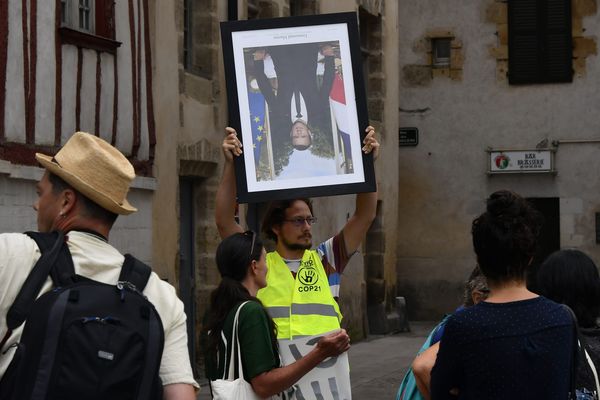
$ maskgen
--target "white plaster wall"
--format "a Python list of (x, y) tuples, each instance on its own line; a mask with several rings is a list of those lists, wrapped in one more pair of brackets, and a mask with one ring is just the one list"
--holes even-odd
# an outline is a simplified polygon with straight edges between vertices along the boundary
[[(37, 230), (36, 213), (32, 207), (37, 197), (35, 187), (36, 182), (42, 177), (44, 170), (37, 167), (29, 167), (14, 165), (4, 161), (0, 161), (0, 233), (9, 232), (22, 232), (30, 230)], [(137, 178), (134, 182), (134, 188), (128, 193), (128, 199), (139, 211), (128, 216), (120, 216), (111, 231), (109, 238), (110, 243), (123, 253), (130, 253), (145, 262), (151, 264), (152, 256), (152, 219), (151, 215), (153, 191), (155, 186), (155, 181), (151, 178)]]
[(112, 136), (114, 108), (114, 91), (115, 87), (114, 74), (114, 55), (107, 53), (101, 53), (101, 90), (100, 107), (99, 136), (110, 143)]
[[(35, 187), (35, 183), (43, 174), (42, 169), (34, 167), (20, 167), (16, 171), (13, 165), (5, 161), (0, 161), (0, 232), (22, 232), (32, 230), (37, 230), (36, 214), (33, 208), (33, 204), (37, 198)], [(9, 174), (14, 176), (9, 179)]]
[(80, 130), (89, 133), (95, 134), (96, 98), (96, 88), (97, 54), (95, 50), (83, 49), (82, 72), (82, 80), (80, 98)]
[(125, 216), (119, 216), (111, 232), (109, 240), (111, 244), (124, 253), (129, 253), (152, 266), (152, 207), (153, 193), (145, 190), (132, 190), (128, 195), (128, 199), (138, 210), (138, 212)]
[(7, 141), (11, 141), (25, 143), (25, 109), (24, 88), (23, 53), (22, 11), (22, 3), (19, 1), (9, 1), (8, 6), (8, 29), (7, 70), (7, 76), (11, 78), (6, 81), (5, 127), (5, 133)]
[(77, 47), (70, 45), (62, 45), (62, 77), (61, 81), (62, 89), (61, 93), (62, 101), (61, 116), (62, 114), (61, 129), (61, 143), (65, 143), (76, 130), (76, 104), (77, 82)]
[(47, 145), (54, 145), (55, 127), (56, 81), (56, 66), (55, 37), (56, 33), (55, 24), (55, 10), (56, 2), (39, 0), (37, 2), (37, 58), (36, 79), (35, 132), (35, 138), (36, 144)]
[[(400, 108), (406, 110), (428, 109), (423, 113), (400, 112), (400, 126), (415, 126), (419, 128), (419, 145), (414, 147), (401, 148), (398, 157), (400, 197), (399, 211), (400, 225), (398, 244), (398, 284), (409, 290), (421, 289), (424, 314), (442, 311), (439, 303), (450, 298), (449, 287), (457, 288), (475, 264), (470, 240), (470, 225), (473, 218), (485, 210), (484, 199), (496, 189), (512, 189), (527, 197), (559, 197), (561, 208), (561, 246), (578, 246), (600, 263), (600, 247), (594, 243), (593, 211), (600, 211), (600, 174), (599, 144), (575, 145), (561, 145), (556, 155), (557, 176), (543, 175), (521, 175), (487, 176), (487, 148), (533, 148), (543, 139), (600, 138), (600, 121), (597, 117), (600, 66), (596, 55), (587, 59), (587, 78), (574, 78), (573, 83), (517, 86), (496, 79), (496, 60), (489, 55), (489, 47), (497, 45), (496, 25), (485, 21), (485, 11), (493, 0), (402, 0), (400, 4), (400, 81), (403, 67), (409, 64), (425, 64), (425, 55), (413, 51), (413, 46), (431, 29), (450, 28), (463, 43), (464, 64), (463, 80), (459, 82), (437, 77), (427, 87), (411, 87), (400, 84)], [(597, 36), (600, 23), (596, 16), (584, 20), (585, 36)], [(438, 305), (431, 305), (437, 301), (426, 297), (437, 292)], [(452, 309), (455, 305), (447, 300), (446, 310)]]
[(118, 82), (119, 86), (118, 91), (119, 95), (117, 123), (117, 146), (123, 153), (127, 155), (131, 154), (131, 149), (133, 137), (133, 101), (132, 74), (131, 41), (129, 23), (129, 13), (128, 2), (118, 0), (115, 4), (115, 18), (116, 40), (122, 43), (117, 52), (118, 59), (117, 64)]

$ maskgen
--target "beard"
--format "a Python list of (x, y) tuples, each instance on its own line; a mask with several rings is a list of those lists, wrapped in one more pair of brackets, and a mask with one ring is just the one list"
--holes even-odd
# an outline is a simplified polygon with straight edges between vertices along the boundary
[[(312, 240), (308, 240), (310, 241), (308, 243), (304, 243), (290, 242), (282, 238), (282, 242), (285, 247), (291, 250), (310, 250), (312, 246)], [(308, 239), (311, 239), (310, 235)]]

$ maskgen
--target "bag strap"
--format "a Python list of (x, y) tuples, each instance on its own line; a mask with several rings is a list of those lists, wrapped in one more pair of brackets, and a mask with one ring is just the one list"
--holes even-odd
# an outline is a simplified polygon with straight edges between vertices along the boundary
[(576, 389), (576, 379), (578, 368), (579, 362), (581, 358), (582, 352), (583, 347), (580, 347), (580, 342), (579, 337), (580, 337), (577, 318), (573, 310), (566, 304), (561, 305), (568, 311), (571, 316), (573, 327), (573, 349), (571, 374), (570, 395), (570, 399), (577, 400)]
[(600, 382), (599, 380), (597, 371), (593, 362), (583, 343), (581, 343), (587, 362), (591, 370), (595, 380), (596, 388), (596, 394), (600, 396)]
[[(63, 232), (58, 231), (47, 234), (40, 234), (28, 235), (41, 244), (40, 248), (41, 256), (38, 260), (29, 274), (14, 301), (7, 314), (6, 319), (8, 329), (0, 344), (0, 350), (2, 349), (11, 335), (14, 329), (18, 328), (26, 320), (37, 297), (48, 277), (52, 268), (55, 264), (64, 245), (66, 246)], [(53, 240), (52, 246), (48, 249), (47, 244)]]
[(151, 267), (137, 259), (130, 254), (125, 254), (125, 260), (120, 273), (118, 280), (124, 282), (128, 282), (134, 285), (141, 293), (146, 286), (152, 272)]
[(238, 332), (238, 320), (240, 312), (243, 306), (250, 301), (244, 301), (238, 308), (235, 315), (233, 324), (232, 335), (232, 342), (231, 354), (229, 362), (229, 370), (227, 380), (234, 380), (234, 374), (235, 370), (234, 361), (234, 355), (236, 348), (232, 345), (236, 342), (237, 348), (238, 358), (239, 378), (244, 379), (239, 341)]

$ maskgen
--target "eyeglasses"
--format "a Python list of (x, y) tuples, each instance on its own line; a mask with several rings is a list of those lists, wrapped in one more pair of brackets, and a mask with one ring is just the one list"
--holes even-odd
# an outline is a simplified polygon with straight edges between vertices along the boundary
[(315, 217), (305, 217), (307, 218), (300, 217), (296, 217), (298, 218), (288, 219), (284, 219), (283, 221), (292, 223), (297, 227), (302, 227), (306, 222), (309, 226), (317, 222), (317, 218)]
[(255, 243), (256, 235), (255, 231), (249, 230), (245, 232), (244, 231), (244, 235), (251, 235), (252, 238), (251, 245), (249, 253), (249, 256), (252, 257), (254, 247)]

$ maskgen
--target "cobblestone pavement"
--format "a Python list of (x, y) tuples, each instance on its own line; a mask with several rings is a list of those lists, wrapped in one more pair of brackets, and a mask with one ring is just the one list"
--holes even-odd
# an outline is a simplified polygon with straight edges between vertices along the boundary
[[(367, 339), (353, 345), (349, 352), (350, 362), (350, 369), (353, 400), (394, 400), (398, 386), (408, 366), (436, 322), (411, 322), (411, 332), (380, 336), (371, 336)], [(210, 400), (208, 386), (203, 385), (197, 400)]]

